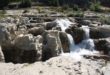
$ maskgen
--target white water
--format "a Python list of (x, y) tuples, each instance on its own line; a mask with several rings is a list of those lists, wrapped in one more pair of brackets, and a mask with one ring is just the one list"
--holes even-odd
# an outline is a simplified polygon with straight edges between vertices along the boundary
[[(90, 31), (88, 26), (82, 26), (81, 28), (83, 29), (85, 33), (84, 38), (84, 40), (80, 43), (76, 45), (75, 45), (73, 37), (69, 34), (67, 34), (68, 40), (69, 38), (70, 46), (70, 53), (62, 53), (61, 55), (74, 57), (76, 60), (80, 60), (82, 57), (82, 55), (91, 55), (95, 53), (96, 52), (94, 48), (94, 43), (92, 39), (90, 39), (89, 35), (89, 31)], [(65, 32), (65, 28), (66, 30), (70, 25), (71, 27), (72, 22), (71, 22), (67, 19), (58, 19), (54, 21), (57, 22), (59, 26), (60, 26), (62, 31)]]
[(59, 26), (60, 26), (62, 31), (65, 32), (66, 29), (70, 26), (71, 26), (72, 23), (67, 19), (56, 19), (55, 22), (57, 22)]

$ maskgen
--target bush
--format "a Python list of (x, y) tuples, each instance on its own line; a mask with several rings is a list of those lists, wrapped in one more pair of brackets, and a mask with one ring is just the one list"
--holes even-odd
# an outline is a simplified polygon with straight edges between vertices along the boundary
[(0, 19), (4, 18), (6, 16), (4, 14), (7, 12), (5, 10), (1, 10), (0, 13)]
[(84, 13), (80, 10), (79, 10), (75, 12), (74, 15), (76, 17), (83, 17), (84, 15)]
[(100, 16), (100, 20), (102, 24), (109, 24), (110, 26), (110, 17)]
[(72, 9), (73, 7), (73, 10), (78, 11), (79, 9), (78, 5), (73, 5)]
[(70, 13), (66, 15), (69, 17), (74, 17), (74, 13)]
[(62, 9), (65, 10), (69, 9), (69, 5), (63, 5)]
[(88, 7), (89, 5), (90, 0), (38, 0), (39, 2), (43, 2), (43, 3), (48, 5), (48, 4), (53, 6), (57, 6), (60, 5), (61, 6), (65, 5), (69, 5), (70, 7), (74, 5), (76, 5), (83, 8), (84, 7)]
[(92, 3), (91, 1), (90, 10), (95, 11), (99, 11), (97, 12), (101, 11), (100, 6), (101, 8), (100, 2)]

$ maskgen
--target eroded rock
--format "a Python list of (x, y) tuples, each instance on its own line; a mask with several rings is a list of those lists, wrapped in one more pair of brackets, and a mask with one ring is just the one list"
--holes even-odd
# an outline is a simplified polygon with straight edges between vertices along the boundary
[(21, 34), (23, 35), (18, 35), (14, 40), (12, 46), (9, 47), (9, 49), (4, 47), (3, 45), (3, 50), (6, 60), (5, 58), (6, 62), (23, 63), (28, 62), (30, 63), (41, 60), (42, 56), (42, 36), (38, 35), (40, 36), (35, 37), (31, 34), (24, 34), (26, 35)]
[(59, 36), (59, 31), (53, 30), (52, 30), (45, 32), (43, 35), (43, 40), (44, 38), (43, 43), (44, 43), (43, 50), (43, 58), (42, 56), (43, 60), (46, 60), (52, 57), (57, 56), (61, 53), (62, 47)]
[(50, 22), (52, 23), (47, 23), (46, 25), (46, 29), (49, 30), (53, 29), (52, 28), (57, 26), (57, 23), (55, 22)]
[(44, 28), (39, 27), (35, 27), (30, 29), (29, 29), (28, 33), (33, 34), (35, 36), (40, 35), (44, 32)]
[(110, 52), (110, 38), (107, 38), (103, 39), (99, 39), (95, 40), (95, 46), (96, 50), (103, 52), (105, 54), (109, 54)]
[(68, 38), (66, 33), (64, 32), (60, 32), (60, 36), (59, 34), (61, 42), (63, 50), (63, 52), (70, 52), (69, 46), (70, 46)]
[(98, 26), (100, 27), (91, 27), (90, 30), (90, 37), (93, 39), (105, 38), (110, 37), (110, 27), (102, 27)]

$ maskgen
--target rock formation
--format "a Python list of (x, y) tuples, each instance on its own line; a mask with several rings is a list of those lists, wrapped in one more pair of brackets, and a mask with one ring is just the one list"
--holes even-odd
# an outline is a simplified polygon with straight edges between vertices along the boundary
[[(29, 13), (18, 17), (8, 17), (1, 20), (0, 21), (0, 75), (51, 75), (60, 75), (58, 74), (65, 75), (109, 75), (110, 71), (109, 65), (110, 65), (109, 61), (110, 55), (109, 57), (110, 51), (110, 26), (106, 26), (102, 25), (101, 27), (101, 22), (96, 21), (92, 20), (88, 20), (84, 19), (85, 20), (80, 20), (73, 18), (66, 19), (58, 18), (58, 19), (54, 21), (52, 20), (57, 18), (44, 18), (38, 17), (31, 15), (29, 15)], [(89, 55), (83, 55), (83, 50), (88, 50), (88, 54), (91, 54)], [(79, 52), (81, 59), (79, 60), (74, 59), (74, 55), (76, 59), (77, 58), (80, 57), (76, 54)], [(92, 56), (93, 51), (98, 51), (99, 53), (94, 55), (94, 53)], [(83, 25), (88, 28), (88, 30), (84, 29), (83, 30)], [(82, 52), (82, 56), (81, 54), (80, 52)], [(63, 54), (65, 55), (67, 56), (63, 56)], [(95, 45), (95, 50), (94, 48)]]

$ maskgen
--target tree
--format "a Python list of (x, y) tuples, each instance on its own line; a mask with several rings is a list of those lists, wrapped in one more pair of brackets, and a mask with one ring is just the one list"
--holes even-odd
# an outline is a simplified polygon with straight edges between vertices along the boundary
[(0, 9), (2, 9), (8, 5), (9, 1), (10, 0), (0, 0)]
[(24, 8), (27, 7), (31, 7), (31, 0), (21, 0), (21, 2), (20, 7)]

